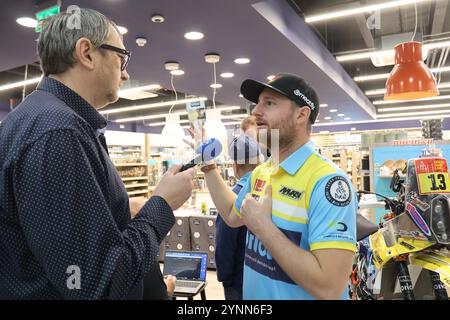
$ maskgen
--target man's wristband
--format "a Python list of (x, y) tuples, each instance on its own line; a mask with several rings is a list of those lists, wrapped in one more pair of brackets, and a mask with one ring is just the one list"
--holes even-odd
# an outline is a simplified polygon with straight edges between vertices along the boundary
[(216, 163), (213, 163), (208, 165), (202, 166), (200, 170), (204, 173), (206, 173), (217, 168), (217, 167)]

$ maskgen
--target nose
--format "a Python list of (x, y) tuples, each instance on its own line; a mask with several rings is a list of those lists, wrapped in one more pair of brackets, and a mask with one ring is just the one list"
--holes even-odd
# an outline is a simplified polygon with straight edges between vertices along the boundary
[(124, 82), (125, 81), (130, 79), (130, 77), (128, 73), (127, 70), (125, 70), (121, 72), (121, 78)]
[(258, 118), (259, 116), (260, 118), (263, 114), (262, 112), (263, 110), (262, 105), (261, 103), (257, 103), (253, 109), (252, 111), (252, 115)]

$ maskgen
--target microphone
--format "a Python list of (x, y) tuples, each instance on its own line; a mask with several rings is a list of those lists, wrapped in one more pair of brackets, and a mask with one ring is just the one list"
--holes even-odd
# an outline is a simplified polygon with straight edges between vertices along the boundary
[(203, 161), (209, 161), (214, 159), (219, 156), (222, 151), (222, 145), (219, 140), (215, 139), (216, 138), (212, 138), (207, 140), (198, 147), (196, 153), (200, 154), (187, 163), (183, 165), (179, 172), (181, 172), (193, 167)]

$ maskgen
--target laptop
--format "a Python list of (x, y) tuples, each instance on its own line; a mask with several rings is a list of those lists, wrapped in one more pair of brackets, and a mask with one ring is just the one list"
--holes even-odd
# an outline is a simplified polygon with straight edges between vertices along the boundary
[(204, 252), (190, 251), (177, 251), (167, 250), (165, 253), (163, 273), (164, 276), (170, 275), (174, 275), (177, 279), (174, 293), (183, 294), (197, 294), (206, 284), (207, 261), (208, 253)]

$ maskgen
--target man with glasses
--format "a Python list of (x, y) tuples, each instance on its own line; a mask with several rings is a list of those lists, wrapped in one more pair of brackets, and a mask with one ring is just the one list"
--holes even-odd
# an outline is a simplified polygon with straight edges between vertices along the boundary
[(44, 76), (37, 88), (0, 124), (0, 299), (143, 299), (143, 275), (156, 264), (160, 242), (175, 223), (173, 212), (191, 196), (193, 169), (179, 173), (180, 166), (169, 169), (155, 190), (153, 196), (142, 206), (129, 200), (125, 188), (109, 157), (103, 133), (107, 123), (97, 110), (118, 100), (118, 91), (123, 81), (130, 79), (126, 69), (130, 54), (124, 47), (122, 39), (115, 24), (103, 15), (93, 10), (80, 9), (80, 29), (70, 27), (71, 14), (60, 14), (45, 21), (38, 42), (38, 51)]

